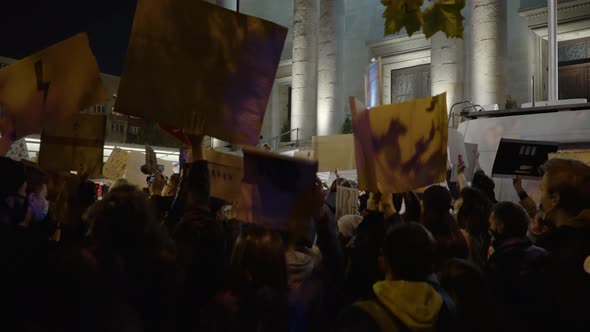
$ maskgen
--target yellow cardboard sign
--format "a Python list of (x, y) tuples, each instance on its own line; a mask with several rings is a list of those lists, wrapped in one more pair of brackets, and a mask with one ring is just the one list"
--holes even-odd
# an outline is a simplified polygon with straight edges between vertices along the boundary
[(359, 188), (370, 192), (397, 193), (405, 192), (433, 184), (445, 181), (446, 177), (447, 145), (448, 130), (446, 104), (446, 93), (437, 96), (418, 99), (402, 103), (379, 106), (366, 110), (361, 102), (351, 97), (351, 106), (355, 139), (356, 158), (359, 181)]
[(12, 132), (14, 140), (32, 134), (39, 133), (45, 128), (51, 128), (57, 125), (61, 119), (73, 114), (77, 113), (81, 110), (104, 101), (108, 96), (100, 78), (98, 66), (90, 48), (86, 33), (82, 33), (63, 41), (0, 70), (0, 133)]
[(312, 138), (312, 142), (314, 150), (314, 156), (318, 161), (318, 171), (321, 172), (333, 171), (337, 169), (344, 170), (349, 170), (356, 169), (354, 142), (354, 138), (353, 134), (341, 134), (343, 135), (321, 136), (315, 136)]
[(157, 121), (175, 128), (181, 128), (190, 133), (207, 135), (236, 144), (256, 145), (288, 29), (271, 22), (230, 11), (203, 1), (183, 0), (138, 0), (125, 66), (115, 107), (117, 112)]
[(50, 172), (66, 172), (75, 171), (81, 176), (101, 176), (103, 167), (103, 152), (106, 120), (106, 116), (102, 115), (88, 114), (78, 114), (61, 120), (58, 126), (54, 128), (44, 130), (41, 139), (41, 143), (39, 155), (39, 164), (41, 169)]
[(224, 200), (233, 203), (237, 202), (240, 196), (240, 190), (244, 172), (243, 165), (243, 158), (241, 157), (225, 153), (217, 152), (213, 150), (206, 150), (206, 158), (208, 162), (210, 185), (210, 195)]

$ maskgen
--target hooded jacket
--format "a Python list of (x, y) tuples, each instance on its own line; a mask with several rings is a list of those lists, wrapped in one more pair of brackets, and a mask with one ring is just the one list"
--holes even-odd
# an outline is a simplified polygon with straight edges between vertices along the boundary
[(440, 326), (440, 319), (445, 309), (445, 302), (442, 295), (428, 282), (406, 281), (393, 281), (388, 280), (375, 283), (373, 287), (375, 300), (357, 302), (343, 312), (337, 324), (335, 331), (342, 332), (348, 332), (365, 331), (369, 332), (386, 331), (401, 331), (426, 332), (442, 330)]

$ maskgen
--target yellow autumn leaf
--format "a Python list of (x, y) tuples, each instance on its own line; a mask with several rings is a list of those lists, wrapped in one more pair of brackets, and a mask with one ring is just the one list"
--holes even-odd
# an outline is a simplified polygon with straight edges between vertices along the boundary
[(383, 16), (386, 20), (385, 25), (385, 35), (388, 35), (397, 33), (405, 26), (407, 34), (411, 36), (414, 32), (419, 31), (422, 25), (422, 15), (420, 8), (424, 1), (422, 0), (381, 0), (382, 4), (386, 7)]
[(423, 12), (423, 31), (426, 37), (429, 38), (437, 32), (440, 31), (444, 32), (448, 38), (463, 38), (463, 34), (464, 30), (463, 23), (464, 18), (461, 12), (465, 5), (465, 0), (439, 0)]
[(465, 0), (438, 0), (436, 1), (428, 0), (434, 2), (431, 6), (423, 11), (421, 10), (424, 0), (380, 0), (385, 7), (383, 15), (385, 19), (385, 35), (396, 34), (404, 27), (409, 36), (422, 28), (427, 38), (429, 38), (438, 31), (444, 31), (448, 37), (452, 37), (463, 38), (463, 22), (464, 18), (461, 12), (465, 5)]

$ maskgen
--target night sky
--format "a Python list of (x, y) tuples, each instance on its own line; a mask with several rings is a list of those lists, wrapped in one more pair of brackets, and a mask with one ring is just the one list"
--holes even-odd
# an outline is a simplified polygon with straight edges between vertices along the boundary
[(89, 36), (91, 47), (98, 61), (101, 72), (116, 75), (120, 75), (122, 71), (136, 4), (137, 0), (10, 0), (6, 0), (0, 7), (0, 56), (19, 59), (67, 38), (80, 32), (87, 32)]

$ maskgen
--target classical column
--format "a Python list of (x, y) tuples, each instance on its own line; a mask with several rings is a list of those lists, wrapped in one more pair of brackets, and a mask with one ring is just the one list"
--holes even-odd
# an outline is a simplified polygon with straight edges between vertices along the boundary
[(505, 0), (471, 0), (471, 7), (472, 50), (471, 83), (471, 101), (481, 105), (487, 105), (498, 104), (501, 109), (503, 108), (506, 100), (505, 59), (505, 48), (504, 44), (505, 26)]
[[(318, 0), (294, 0), (293, 46), (292, 89), (291, 129), (300, 128), (299, 139), (307, 139), (316, 134), (317, 84), (317, 33), (318, 11)], [(291, 136), (292, 141), (297, 139), (297, 133), (295, 130)]]
[(326, 135), (339, 134), (340, 132), (342, 121), (338, 108), (338, 60), (337, 56), (338, 52), (337, 25), (338, 16), (337, 7), (337, 0), (320, 0), (319, 4), (320, 8), (319, 27), (318, 64), (317, 114), (317, 135)]
[(464, 44), (463, 39), (455, 38), (448, 38), (443, 32), (437, 32), (431, 39), (431, 92), (433, 96), (445, 92), (447, 93), (447, 110), (449, 113), (453, 104), (464, 100)]

